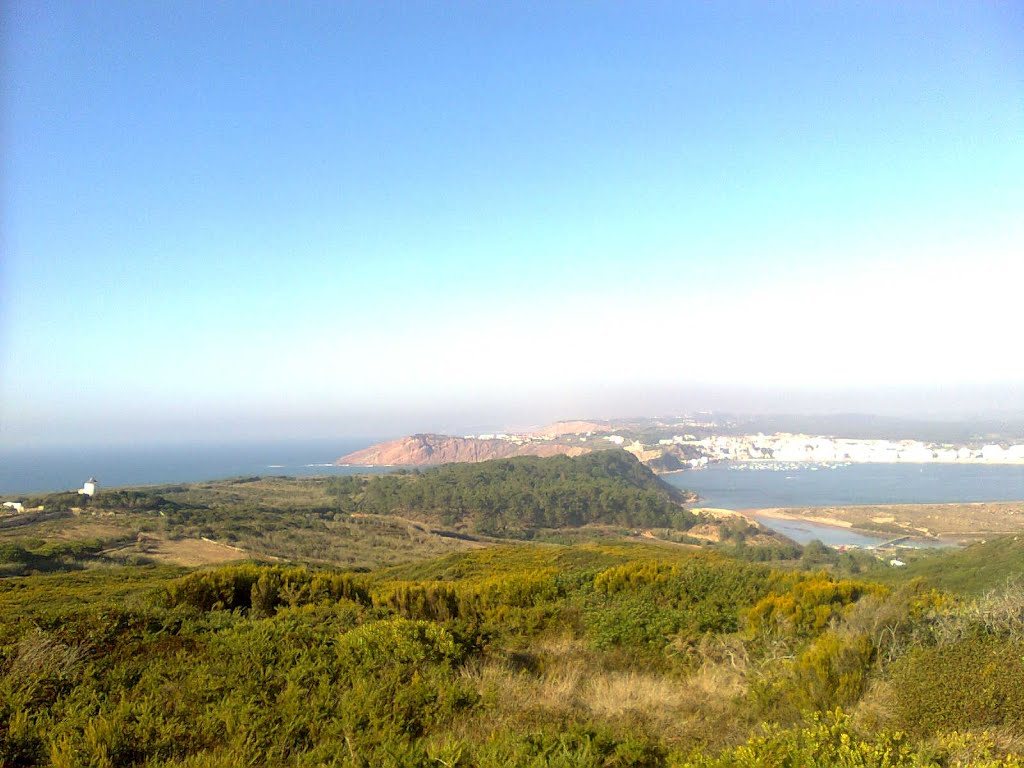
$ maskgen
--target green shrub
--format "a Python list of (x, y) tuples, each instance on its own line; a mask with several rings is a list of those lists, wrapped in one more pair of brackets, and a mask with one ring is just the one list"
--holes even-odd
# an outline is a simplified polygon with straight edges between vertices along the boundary
[(449, 631), (432, 622), (393, 618), (368, 624), (345, 633), (339, 640), (337, 650), (342, 667), (352, 675), (363, 676), (389, 669), (401, 669), (410, 674), (432, 664), (456, 664), (465, 654)]
[(771, 665), (751, 682), (750, 693), (756, 709), (763, 716), (784, 721), (792, 720), (803, 711), (829, 711), (838, 706), (852, 705), (860, 698), (867, 683), (874, 649), (870, 638), (865, 635), (849, 635), (828, 631), (816, 639), (792, 660)]
[(921, 764), (906, 737), (900, 734), (880, 734), (872, 740), (862, 739), (851, 731), (849, 719), (840, 709), (830, 713), (813, 714), (807, 726), (791, 729), (768, 726), (764, 735), (753, 738), (744, 745), (717, 756), (697, 755), (677, 764), (677, 768), (739, 768), (743, 767), (776, 768), (910, 768)]
[(472, 759), (455, 764), (485, 768), (505, 768), (510, 765), (525, 768), (663, 768), (666, 764), (666, 751), (660, 746), (635, 735), (617, 735), (607, 729), (572, 724), (564, 728), (549, 728), (518, 733), (507, 731), (494, 735), (488, 742), (477, 749)]
[(747, 627), (752, 634), (815, 636), (826, 628), (832, 619), (841, 616), (848, 607), (865, 595), (884, 595), (888, 593), (888, 589), (880, 585), (868, 582), (848, 580), (836, 581), (823, 574), (810, 577), (802, 575), (790, 577), (790, 585), (777, 590), (759, 601), (747, 615)]
[(894, 713), (898, 726), (920, 736), (946, 731), (961, 731), (1002, 726), (1020, 726), (1024, 721), (1024, 643), (991, 636), (979, 636), (950, 644), (913, 652), (895, 668), (890, 684), (894, 701)]
[(243, 609), (254, 609), (259, 615), (271, 615), (281, 605), (295, 606), (326, 601), (349, 600), (369, 605), (371, 599), (364, 580), (347, 573), (311, 572), (304, 568), (267, 567), (248, 564), (192, 573), (171, 583), (166, 589), (166, 602), (170, 607), (187, 606), (203, 611)]

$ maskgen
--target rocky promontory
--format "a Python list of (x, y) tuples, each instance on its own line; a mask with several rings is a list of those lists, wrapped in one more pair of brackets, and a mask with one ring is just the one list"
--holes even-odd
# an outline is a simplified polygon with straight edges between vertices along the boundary
[(570, 445), (549, 441), (519, 442), (501, 439), (463, 438), (436, 434), (417, 434), (378, 444), (343, 456), (336, 461), (336, 465), (397, 466), (428, 466), (459, 462), (476, 462), (520, 456), (553, 456), (558, 455), (579, 456), (594, 450), (584, 445)]

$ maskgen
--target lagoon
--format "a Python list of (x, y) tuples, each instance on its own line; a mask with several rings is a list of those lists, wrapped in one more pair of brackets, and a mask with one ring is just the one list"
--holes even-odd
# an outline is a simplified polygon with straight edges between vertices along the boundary
[(802, 520), (793, 520), (762, 516), (754, 514), (753, 518), (763, 525), (801, 544), (816, 540), (831, 546), (873, 547), (893, 538), (868, 535), (845, 527), (828, 525)]
[[(668, 475), (663, 478), (673, 485), (694, 491), (701, 496), (700, 506), (740, 510), (892, 504), (926, 504), (1013, 501), (1024, 500), (1024, 467), (1016, 465), (877, 464), (810, 465), (719, 463), (702, 469)], [(850, 529), (800, 520), (790, 520), (753, 515), (760, 523), (802, 544), (816, 539), (830, 545), (872, 546), (887, 539), (859, 533)]]

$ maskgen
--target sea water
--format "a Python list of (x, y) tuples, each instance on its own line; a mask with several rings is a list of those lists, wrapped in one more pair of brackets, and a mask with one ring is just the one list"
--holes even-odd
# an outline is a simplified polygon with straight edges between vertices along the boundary
[(307, 475), (338, 475), (388, 470), (333, 466), (333, 462), (341, 456), (373, 444), (377, 439), (338, 439), (224, 444), (68, 448), (0, 450), (0, 494), (55, 492), (80, 488), (85, 480), (94, 476), (102, 487), (192, 482), (243, 476), (268, 475), (302, 476)]

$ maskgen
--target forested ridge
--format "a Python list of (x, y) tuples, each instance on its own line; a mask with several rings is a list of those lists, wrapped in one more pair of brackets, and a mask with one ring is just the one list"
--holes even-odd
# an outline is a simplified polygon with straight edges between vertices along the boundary
[(501, 536), (521, 536), (530, 529), (576, 527), (593, 524), (687, 529), (698, 520), (679, 506), (688, 497), (659, 479), (628, 452), (607, 449), (580, 457), (522, 457), (471, 464), (451, 464), (425, 471), (405, 472), (373, 477), (353, 476), (332, 479), (330, 486), (344, 512), (372, 514), (399, 514), (452, 526), (463, 526), (480, 533)]

